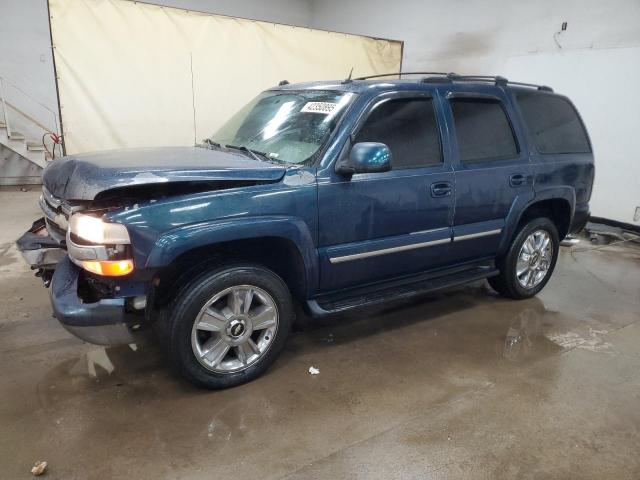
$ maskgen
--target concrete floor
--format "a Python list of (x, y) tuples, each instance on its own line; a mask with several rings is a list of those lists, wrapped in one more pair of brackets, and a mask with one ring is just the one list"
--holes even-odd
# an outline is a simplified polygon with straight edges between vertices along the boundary
[[(171, 375), (152, 341), (138, 347), (102, 348), (85, 344), (70, 336), (51, 317), (46, 290), (25, 266), (11, 243), (37, 215), (36, 192), (0, 192), (0, 364), (0, 478), (30, 478), (29, 470), (36, 459), (49, 462), (48, 478), (73, 479), (146, 478), (364, 478), (368, 479), (419, 478), (640, 478), (640, 248), (629, 244), (595, 248), (585, 240), (571, 249), (563, 248), (554, 277), (538, 298), (517, 302), (498, 298), (482, 283), (431, 296), (406, 305), (349, 315), (313, 324), (294, 333), (283, 355), (265, 376), (245, 386), (218, 392), (199, 391)], [(321, 370), (317, 377), (307, 374), (311, 364)]]

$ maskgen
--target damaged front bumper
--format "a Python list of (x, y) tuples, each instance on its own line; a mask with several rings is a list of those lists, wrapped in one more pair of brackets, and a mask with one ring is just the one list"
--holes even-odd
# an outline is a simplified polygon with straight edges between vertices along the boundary
[(50, 297), (54, 315), (69, 332), (87, 342), (100, 345), (113, 345), (134, 343), (135, 339), (130, 325), (140, 320), (134, 315), (126, 312), (125, 298), (115, 298), (103, 299), (90, 303), (84, 303), (78, 293), (78, 282), (81, 269), (72, 263), (66, 255), (57, 265), (51, 282)]
[(44, 219), (38, 219), (32, 226), (16, 243), (19, 250), (31, 268), (38, 271), (36, 275), (41, 276), (46, 287), (50, 287), (50, 298), (55, 318), (72, 334), (87, 342), (100, 345), (115, 345), (133, 343), (135, 339), (131, 326), (139, 324), (140, 316), (127, 312), (126, 305), (127, 298), (106, 298), (86, 303), (79, 294), (79, 283), (82, 270), (69, 259), (65, 245), (52, 238), (47, 231)]
[(32, 269), (54, 269), (58, 263), (66, 254), (64, 247), (57, 241), (50, 236), (47, 231), (44, 218), (41, 218), (33, 223), (31, 228), (26, 232), (17, 240), (16, 244), (23, 257)]

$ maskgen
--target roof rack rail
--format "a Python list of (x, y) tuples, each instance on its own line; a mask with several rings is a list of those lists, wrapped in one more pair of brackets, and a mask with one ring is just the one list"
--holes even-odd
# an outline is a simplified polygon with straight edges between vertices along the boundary
[(487, 81), (494, 82), (496, 85), (503, 86), (507, 85), (510, 82), (504, 77), (500, 76), (478, 75), (465, 75), (449, 74), (449, 78), (453, 81)]
[(449, 73), (437, 72), (394, 72), (392, 73), (378, 74), (360, 77), (353, 79), (356, 80), (365, 80), (374, 78), (378, 78), (390, 76), (396, 76), (400, 77), (406, 75), (440, 75), (445, 76)]
[(448, 74), (444, 76), (426, 76), (421, 79), (420, 82), (429, 84), (432, 83), (452, 83), (452, 81)]
[(536, 88), (539, 90), (543, 91), (552, 92), (554, 91), (552, 87), (545, 85), (539, 85), (527, 83), (519, 82), (509, 82), (509, 84), (519, 86), (523, 86)]
[(460, 75), (450, 74), (449, 78), (454, 81), (479, 81), (492, 82), (499, 86), (505, 86), (509, 85), (531, 87), (539, 90), (553, 92), (552, 88), (548, 86), (529, 83), (511, 81), (504, 77), (500, 76), (478, 75)]
[(436, 77), (423, 77), (420, 81), (424, 83), (429, 83), (465, 81), (490, 82), (498, 86), (506, 86), (508, 85), (530, 87), (543, 91), (553, 92), (552, 88), (548, 86), (521, 82), (510, 81), (506, 78), (501, 76), (479, 75), (460, 75), (455, 73), (431, 72), (394, 72), (392, 73), (380, 74), (358, 77), (353, 80), (365, 80), (374, 78), (378, 78), (390, 76), (398, 76), (399, 78), (406, 75), (432, 75)]

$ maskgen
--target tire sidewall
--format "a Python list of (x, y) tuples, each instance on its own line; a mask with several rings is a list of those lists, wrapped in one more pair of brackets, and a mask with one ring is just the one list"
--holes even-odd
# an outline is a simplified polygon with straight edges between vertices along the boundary
[[(250, 381), (264, 373), (275, 360), (285, 345), (293, 320), (294, 311), (290, 293), (281, 278), (269, 270), (259, 265), (243, 265), (230, 266), (200, 275), (181, 290), (173, 304), (170, 314), (169, 353), (172, 365), (183, 376), (197, 385), (213, 389), (230, 387)], [(278, 327), (275, 337), (268, 350), (259, 360), (244, 370), (227, 374), (217, 373), (207, 369), (198, 361), (193, 353), (191, 339), (193, 325), (204, 304), (220, 291), (235, 285), (251, 285), (261, 288), (272, 296), (278, 310)]]
[[(533, 220), (526, 224), (517, 234), (507, 255), (504, 274), (507, 285), (516, 298), (528, 298), (534, 296), (543, 289), (551, 277), (556, 265), (559, 252), (559, 237), (557, 229), (554, 224), (549, 218), (542, 217)], [(530, 234), (537, 230), (543, 230), (550, 234), (552, 245), (552, 256), (549, 268), (544, 278), (539, 284), (532, 288), (525, 288), (520, 285), (516, 275), (516, 271), (519, 254), (523, 244)]]

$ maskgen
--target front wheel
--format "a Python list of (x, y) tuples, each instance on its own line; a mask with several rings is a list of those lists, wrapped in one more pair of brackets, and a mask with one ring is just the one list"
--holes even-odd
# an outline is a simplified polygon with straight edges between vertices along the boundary
[(294, 311), (290, 294), (285, 284), (276, 274), (265, 268), (255, 265), (236, 265), (204, 274), (186, 286), (172, 303), (168, 316), (170, 324), (168, 343), (170, 360), (173, 366), (180, 374), (199, 386), (207, 388), (225, 388), (245, 383), (259, 376), (273, 363), (284, 346), (293, 321)]
[(559, 245), (558, 233), (554, 223), (546, 217), (531, 220), (521, 228), (515, 237), (506, 255), (498, 261), (499, 275), (488, 279), (489, 283), (498, 293), (509, 298), (520, 299), (530, 298), (542, 290), (552, 275), (557, 260)]

